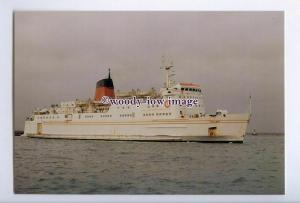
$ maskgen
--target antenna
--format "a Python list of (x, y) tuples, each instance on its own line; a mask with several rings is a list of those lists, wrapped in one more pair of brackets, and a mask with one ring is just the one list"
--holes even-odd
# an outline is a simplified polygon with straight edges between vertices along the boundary
[(248, 108), (249, 113), (249, 117), (251, 117), (252, 113), (252, 98), (250, 93), (249, 98), (249, 110)]
[(175, 67), (173, 65), (173, 61), (170, 60), (170, 59), (166, 62), (165, 58), (164, 54), (161, 61), (162, 65), (160, 68), (160, 69), (164, 69), (166, 73), (166, 79), (165, 86), (167, 89), (176, 82), (175, 81), (170, 79), (174, 76), (175, 76), (174, 70), (171, 68)]
[(108, 79), (111, 79), (110, 74), (110, 68), (108, 69), (109, 71)]

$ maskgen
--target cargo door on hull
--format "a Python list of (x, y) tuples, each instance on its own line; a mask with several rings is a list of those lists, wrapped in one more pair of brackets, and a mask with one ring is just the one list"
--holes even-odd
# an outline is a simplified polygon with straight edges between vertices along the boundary
[(211, 136), (216, 136), (217, 134), (217, 127), (209, 127), (208, 130), (208, 135)]
[(37, 134), (40, 135), (42, 134), (42, 123), (37, 123)]

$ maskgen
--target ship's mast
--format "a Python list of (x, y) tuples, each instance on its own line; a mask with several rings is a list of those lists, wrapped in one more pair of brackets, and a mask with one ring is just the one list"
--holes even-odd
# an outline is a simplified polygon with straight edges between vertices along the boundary
[(109, 70), (108, 79), (111, 79), (110, 72), (110, 68), (107, 70)]
[(250, 93), (249, 100), (249, 104), (248, 111), (250, 118), (252, 114), (252, 98)]
[(173, 66), (173, 62), (171, 61), (166, 62), (165, 59), (164, 55), (162, 58), (162, 65), (161, 69), (164, 69), (166, 74), (165, 79), (166, 77), (165, 88), (167, 88), (167, 89), (171, 87), (172, 84), (173, 86), (174, 81), (170, 79), (174, 76), (175, 76), (174, 71), (171, 69), (175, 66)]

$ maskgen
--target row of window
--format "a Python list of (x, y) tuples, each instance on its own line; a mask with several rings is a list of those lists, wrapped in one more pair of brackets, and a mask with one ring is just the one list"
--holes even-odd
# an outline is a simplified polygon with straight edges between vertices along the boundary
[[(124, 106), (120, 107), (118, 105), (117, 109), (121, 108), (124, 109), (125, 109), (125, 107)], [(131, 107), (127, 106), (126, 108), (129, 109)]]
[(112, 115), (108, 115), (104, 114), (105, 115), (100, 115), (100, 117), (112, 117)]
[(181, 88), (182, 91), (190, 91), (197, 92), (201, 92), (201, 89), (189, 88)]
[[(105, 118), (112, 117), (112, 115), (106, 114), (102, 115), (98, 115), (102, 118)], [(85, 115), (85, 118), (94, 118), (94, 116), (92, 115)], [(80, 120), (80, 116), (79, 114), (79, 118)]]
[[(167, 116), (172, 114), (169, 112), (164, 113), (166, 112), (162, 113), (147, 113), (142, 115), (145, 116), (156, 116), (154, 115), (158, 116), (165, 115)], [(59, 118), (58, 114), (57, 116), (52, 115), (50, 116), (38, 116), (37, 119), (52, 119)], [(134, 117), (134, 114), (120, 114), (120, 117)], [(109, 117), (112, 117), (112, 115), (105, 114), (103, 115), (98, 115), (102, 118), (107, 117), (105, 118)], [(94, 116), (92, 115), (86, 115), (83, 117), (88, 118), (94, 118)], [(81, 117), (81, 115), (79, 115), (79, 120)], [(67, 115), (65, 115), (65, 118), (67, 118)]]
[[(57, 119), (59, 118), (58, 114), (57, 116), (51, 115), (52, 116), (48, 115), (50, 116), (37, 116), (37, 119)], [(112, 115), (100, 115), (101, 119), (103, 117), (112, 117)], [(133, 116), (130, 114), (125, 114), (123, 115), (119, 115), (122, 117)], [(85, 115), (85, 118), (92, 118), (95, 116), (91, 115)], [(79, 115), (79, 120), (81, 117), (81, 115)], [(65, 115), (65, 118), (67, 118), (67, 115)]]
[(165, 113), (159, 113), (153, 114), (155, 113), (147, 113), (142, 115), (145, 116), (154, 116), (157, 115), (155, 116), (167, 115), (165, 116), (171, 115), (170, 111), (169, 113), (167, 112)]
[(58, 114), (57, 116), (51, 115), (47, 115), (49, 116), (37, 116), (37, 119), (52, 119), (59, 118)]
[(120, 117), (134, 117), (134, 114), (120, 114)]

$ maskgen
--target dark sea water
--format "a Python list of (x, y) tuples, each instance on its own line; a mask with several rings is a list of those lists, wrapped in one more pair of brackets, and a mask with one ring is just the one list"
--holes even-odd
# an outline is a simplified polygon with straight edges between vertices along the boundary
[(284, 135), (265, 135), (253, 136), (249, 135), (243, 144), (214, 143), (176, 142), (143, 142), (121, 141), (77, 140), (42, 139), (22, 137), (14, 137), (14, 185), (15, 193), (48, 194), (78, 193), (83, 194), (284, 194)]

